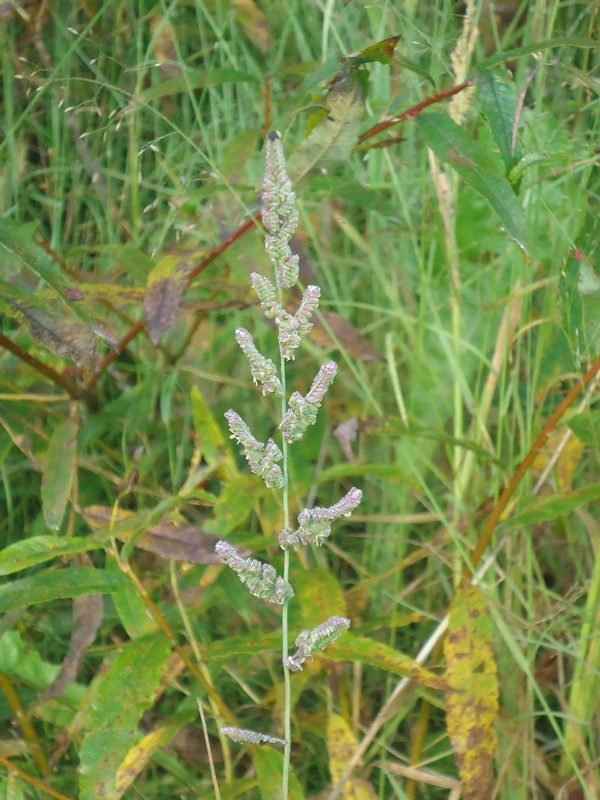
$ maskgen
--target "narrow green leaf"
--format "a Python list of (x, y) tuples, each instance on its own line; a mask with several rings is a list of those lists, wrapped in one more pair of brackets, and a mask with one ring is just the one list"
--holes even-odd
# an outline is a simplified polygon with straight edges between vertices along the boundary
[(499, 64), (514, 60), (520, 57), (534, 53), (538, 53), (550, 48), (562, 46), (568, 46), (579, 47), (584, 49), (591, 48), (597, 48), (598, 44), (597, 40), (584, 37), (570, 36), (565, 36), (553, 39), (545, 40), (498, 53), (485, 59), (475, 66), (478, 71), (491, 68)]
[(529, 525), (541, 522), (552, 521), (560, 517), (566, 516), (589, 502), (600, 499), (600, 483), (595, 483), (572, 492), (535, 499), (529, 502), (511, 518), (502, 523), (503, 528), (521, 525)]
[(8, 575), (35, 565), (45, 562), (54, 558), (102, 548), (102, 543), (89, 538), (69, 537), (61, 537), (49, 535), (42, 535), (25, 539), (10, 545), (0, 551), (0, 575)]
[(600, 441), (600, 410), (588, 410), (570, 419), (568, 423), (569, 427), (577, 437), (583, 444), (597, 447)]
[(419, 684), (444, 691), (448, 688), (446, 680), (423, 667), (413, 659), (397, 651), (386, 644), (364, 637), (356, 636), (347, 631), (336, 641), (328, 646), (323, 654), (327, 658), (334, 661), (356, 661), (374, 666), (401, 676), (409, 677)]
[(524, 213), (509, 183), (497, 170), (494, 162), (487, 151), (447, 115), (441, 112), (434, 112), (417, 117), (416, 122), (428, 145), (441, 160), (451, 165), (462, 178), (485, 198), (496, 212), (508, 233), (523, 250), (527, 252), (526, 239), (526, 225)]
[(103, 594), (118, 591), (133, 591), (131, 582), (123, 575), (112, 575), (101, 570), (87, 567), (66, 568), (58, 571), (47, 570), (30, 577), (10, 582), (0, 586), (0, 612), (7, 612), (31, 605), (45, 603), (53, 600), (78, 596), (86, 594)]
[(79, 427), (78, 421), (69, 418), (57, 426), (52, 435), (49, 444), (43, 471), (41, 494), (44, 520), (48, 528), (58, 530), (62, 522), (75, 474), (77, 449), (77, 438)]
[(228, 83), (257, 82), (258, 78), (246, 72), (228, 68), (215, 68), (206, 70), (202, 69), (189, 71), (184, 75), (165, 80), (145, 90), (135, 97), (131, 104), (131, 106), (150, 102), (158, 98), (187, 92), (194, 89), (201, 89), (211, 86), (216, 86)]
[(476, 77), (476, 89), (484, 112), (490, 124), (492, 134), (500, 152), (507, 175), (517, 163), (522, 155), (518, 137), (515, 136), (513, 145), (513, 132), (518, 100), (516, 89), (511, 77), (507, 70), (499, 71), (483, 70)]
[(85, 723), (86, 733), (80, 750), (80, 800), (97, 800), (100, 796), (106, 800), (117, 800), (119, 795), (116, 785), (117, 770), (134, 743), (138, 725), (144, 711), (152, 706), (171, 647), (167, 639), (162, 636), (133, 640), (116, 657), (100, 683), (94, 703), (88, 713)]

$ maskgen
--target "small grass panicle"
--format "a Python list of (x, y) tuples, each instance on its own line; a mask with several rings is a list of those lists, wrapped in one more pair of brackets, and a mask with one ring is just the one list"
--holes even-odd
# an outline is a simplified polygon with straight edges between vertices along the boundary
[(354, 487), (337, 503), (329, 508), (304, 509), (298, 516), (298, 530), (291, 531), (288, 496), (288, 445), (301, 438), (308, 427), (314, 423), (323, 398), (337, 371), (337, 365), (330, 360), (321, 366), (306, 397), (294, 392), (287, 401), (285, 362), (293, 358), (301, 340), (311, 329), (310, 316), (317, 306), (320, 292), (318, 287), (310, 285), (305, 289), (298, 311), (292, 315), (284, 309), (282, 290), (292, 288), (298, 279), (298, 257), (292, 253), (289, 244), (298, 220), (294, 193), (286, 171), (282, 145), (277, 133), (271, 132), (266, 141), (266, 167), (263, 185), (263, 222), (267, 231), (265, 249), (275, 269), (275, 285), (267, 278), (256, 273), (251, 276), (253, 286), (266, 316), (277, 323), (280, 358), (279, 377), (274, 363), (259, 353), (249, 332), (240, 327), (235, 338), (248, 359), (254, 381), (263, 385), (263, 394), (272, 393), (281, 397), (281, 414), (282, 450), (270, 438), (266, 445), (256, 440), (247, 425), (234, 410), (225, 413), (232, 437), (244, 446), (244, 453), (253, 472), (261, 477), (270, 489), (282, 489), (284, 526), (278, 540), (284, 552), (284, 575), (280, 578), (271, 566), (250, 558), (243, 559), (232, 546), (222, 541), (215, 546), (221, 560), (236, 571), (240, 579), (253, 595), (282, 605), (282, 658), (285, 692), (283, 739), (237, 728), (223, 727), (220, 732), (240, 744), (280, 743), (284, 745), (284, 761), (282, 781), (282, 797), (287, 799), (291, 744), (290, 671), (300, 671), (304, 662), (339, 637), (350, 625), (350, 620), (340, 616), (332, 616), (312, 630), (303, 630), (295, 640), (296, 652), (289, 656), (288, 604), (293, 592), (289, 579), (289, 552), (301, 544), (320, 545), (329, 534), (334, 520), (348, 515), (361, 502), (362, 492)]

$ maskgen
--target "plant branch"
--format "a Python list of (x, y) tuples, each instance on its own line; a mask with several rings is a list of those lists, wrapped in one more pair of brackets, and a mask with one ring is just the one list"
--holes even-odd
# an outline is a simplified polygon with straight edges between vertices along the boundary
[(437, 92), (405, 111), (391, 119), (383, 121), (364, 132), (358, 139), (359, 144), (394, 125), (419, 115), (423, 110), (431, 105), (442, 101), (457, 94), (467, 88), (473, 85), (473, 79), (469, 79), (447, 90)]
[(0, 346), (11, 352), (11, 353), (67, 392), (73, 400), (84, 400), (92, 410), (96, 410), (99, 404), (97, 396), (91, 392), (89, 387), (84, 384), (80, 387), (73, 381), (57, 372), (56, 370), (40, 361), (3, 334), (0, 332)]
[[(570, 390), (549, 418), (527, 454), (515, 471), (511, 479), (502, 492), (481, 533), (475, 549), (471, 556), (471, 566), (476, 567), (488, 545), (496, 525), (523, 477), (546, 442), (549, 436), (574, 399), (593, 379), (600, 370), (600, 359), (598, 359), (574, 386)], [(470, 574), (471, 570), (467, 567), (466, 573)]]

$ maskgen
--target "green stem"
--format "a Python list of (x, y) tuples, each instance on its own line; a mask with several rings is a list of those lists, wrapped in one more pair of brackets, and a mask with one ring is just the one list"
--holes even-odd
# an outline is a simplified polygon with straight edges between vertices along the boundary
[[(284, 680), (284, 735), (285, 743), (283, 757), (282, 784), (282, 800), (287, 800), (288, 793), (291, 747), (291, 688), (290, 671), (286, 664), (289, 653), (289, 637), (288, 616), (289, 600), (285, 599), (282, 608), (282, 656)], [(283, 493), (283, 526), (285, 531), (290, 527), (289, 495), (288, 443), (282, 436), (282, 453), (283, 457), (282, 468), (284, 478)], [(281, 403), (281, 419), (283, 420), (287, 410), (287, 397), (285, 360), (280, 346), (280, 377), (282, 390)], [(288, 548), (284, 552), (284, 581), (289, 584), (290, 552)], [(277, 279), (277, 286), (280, 304), (283, 303), (281, 287)]]

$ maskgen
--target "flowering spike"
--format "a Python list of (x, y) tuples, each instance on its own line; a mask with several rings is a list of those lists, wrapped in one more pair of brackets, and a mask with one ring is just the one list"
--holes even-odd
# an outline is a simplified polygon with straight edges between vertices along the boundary
[(350, 620), (346, 618), (336, 615), (329, 618), (311, 631), (303, 630), (296, 639), (295, 644), (297, 649), (293, 656), (288, 657), (285, 661), (285, 665), (292, 671), (298, 671), (302, 669), (302, 665), (307, 659), (312, 658), (312, 652), (322, 650), (329, 644), (337, 639), (350, 625)]
[(337, 371), (337, 366), (334, 362), (330, 361), (323, 364), (314, 380), (310, 390), (306, 397), (302, 397), (298, 392), (294, 392), (289, 399), (289, 408), (280, 425), (286, 442), (290, 443), (301, 438), (308, 426), (314, 423), (324, 395), (334, 378)]
[(321, 545), (324, 539), (328, 537), (331, 531), (331, 523), (343, 516), (350, 516), (352, 510), (357, 507), (361, 500), (363, 495), (362, 491), (353, 487), (339, 502), (328, 508), (317, 507), (303, 510), (298, 517), (299, 529), (291, 536), (296, 535), (303, 544), (311, 543), (317, 545)]
[(260, 382), (263, 387), (263, 395), (270, 393), (281, 395), (282, 391), (281, 383), (277, 374), (277, 369), (273, 361), (263, 356), (257, 349), (250, 333), (245, 329), (240, 327), (236, 331), (236, 339), (239, 345), (248, 359), (252, 374), (253, 379), (255, 383)]
[(255, 439), (247, 425), (237, 413), (231, 409), (225, 413), (231, 433), (231, 437), (244, 446), (243, 453), (246, 458), (253, 473), (264, 479), (267, 486), (272, 489), (282, 488), (284, 481), (282, 470), (276, 463), (283, 458), (282, 453), (273, 440), (269, 439), (266, 445)]
[(233, 546), (223, 541), (219, 541), (215, 546), (215, 550), (221, 561), (229, 566), (238, 573), (238, 576), (253, 596), (281, 605), (287, 600), (293, 597), (294, 593), (290, 584), (282, 578), (277, 576), (275, 569), (271, 566), (251, 558), (243, 559)]
[(269, 279), (257, 273), (253, 273), (250, 275), (253, 287), (258, 297), (266, 317), (269, 318), (274, 318), (283, 307), (277, 302), (276, 289)]
[(276, 316), (279, 327), (279, 341), (281, 352), (286, 360), (295, 359), (295, 351), (299, 345), (302, 337), (306, 336), (312, 327), (310, 318), (318, 303), (320, 295), (320, 290), (317, 286), (309, 285), (304, 291), (299, 308), (293, 316), (285, 312)]
[(298, 224), (298, 214), (291, 182), (287, 174), (282, 145), (277, 133), (273, 131), (268, 136), (266, 142), (266, 168), (263, 183), (263, 192), (262, 196), (264, 207), (262, 218), (268, 233), (265, 240), (265, 249), (277, 272), (279, 284), (284, 288), (289, 288), (295, 284), (298, 278), (298, 256), (291, 253), (289, 242)]
[(286, 741), (280, 738), (271, 736), (247, 729), (227, 726), (220, 728), (220, 733), (238, 743), (261, 744), (265, 743), (285, 745)]

